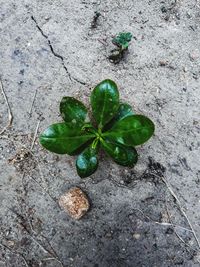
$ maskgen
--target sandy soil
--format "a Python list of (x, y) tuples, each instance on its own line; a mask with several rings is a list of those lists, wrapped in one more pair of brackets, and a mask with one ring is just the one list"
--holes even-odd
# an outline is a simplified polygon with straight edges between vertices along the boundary
[[(0, 0), (0, 77), (13, 114), (12, 125), (0, 137), (0, 266), (19, 267), (25, 266), (74, 267), (161, 267), (183, 266), (187, 267), (200, 266), (200, 184), (199, 135), (200, 39), (200, 0), (179, 0), (175, 1), (147, 0), (142, 1), (120, 0), (99, 1), (35, 0)], [(88, 105), (88, 98), (92, 89), (97, 83), (106, 78), (112, 79), (119, 85), (121, 98), (131, 104), (137, 113), (145, 114), (154, 120), (157, 130), (151, 141), (139, 148), (140, 158), (136, 167), (132, 170), (115, 165), (107, 156), (102, 155), (99, 169), (92, 177), (82, 180), (77, 176), (73, 157), (55, 155), (47, 152), (39, 145), (37, 138), (32, 148), (35, 132), (38, 126), (37, 136), (49, 124), (61, 120), (58, 108), (61, 97), (67, 95), (77, 97)], [(58, 197), (72, 186), (79, 186), (89, 196), (92, 206), (90, 210), (82, 220), (78, 221), (71, 220), (58, 206)], [(113, 64), (107, 59), (114, 46), (111, 41), (114, 35), (122, 31), (129, 31), (134, 35), (127, 57), (117, 65)], [(1, 91), (0, 96), (0, 130), (6, 126), (8, 119), (8, 111), (5, 99)], [(96, 10), (101, 14), (97, 22), (96, 28), (91, 28)]]

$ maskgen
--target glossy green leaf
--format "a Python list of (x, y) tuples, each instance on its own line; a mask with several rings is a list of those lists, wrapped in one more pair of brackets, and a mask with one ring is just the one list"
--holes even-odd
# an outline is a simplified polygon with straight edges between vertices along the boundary
[(93, 134), (89, 134), (84, 131), (82, 131), (80, 126), (78, 124), (72, 123), (59, 123), (49, 126), (40, 136), (40, 142), (43, 147), (52, 152), (54, 152), (60, 154), (67, 154), (71, 155), (79, 148), (88, 141), (95, 137), (95, 135)]
[(78, 157), (76, 161), (76, 167), (78, 175), (82, 178), (88, 177), (89, 176), (93, 174), (96, 170), (98, 166), (97, 149), (93, 148), (91, 144), (90, 146), (83, 151)]
[(122, 119), (126, 117), (134, 114), (134, 113), (131, 106), (129, 104), (125, 103), (120, 103), (118, 110), (116, 114), (112, 120), (104, 127), (104, 131), (106, 131), (112, 127), (115, 123)]
[(87, 114), (87, 110), (83, 103), (82, 103), (78, 100), (72, 97), (63, 97), (60, 103), (60, 112), (62, 117), (65, 122), (84, 122), (86, 119)]
[(114, 161), (120, 165), (125, 166), (132, 167), (136, 164), (138, 159), (138, 155), (136, 149), (132, 147), (128, 147), (117, 143), (112, 142), (108, 140), (103, 140), (102, 143), (102, 145), (104, 149), (107, 153), (109, 155), (113, 158)]
[(108, 131), (104, 133), (103, 132), (103, 136), (107, 137), (112, 140), (125, 145), (130, 146), (135, 146), (140, 145), (144, 143), (153, 135), (155, 127), (152, 121), (148, 118), (142, 115), (134, 115), (126, 117), (125, 118), (119, 121)]
[(126, 117), (134, 114), (134, 113), (131, 106), (129, 104), (125, 103), (121, 103), (117, 112), (114, 118), (116, 122), (117, 121), (118, 121)]
[(119, 106), (119, 94), (117, 86), (113, 81), (109, 80), (105, 80), (96, 86), (92, 92), (90, 100), (91, 100), (92, 111), (95, 119), (100, 129), (115, 116)]

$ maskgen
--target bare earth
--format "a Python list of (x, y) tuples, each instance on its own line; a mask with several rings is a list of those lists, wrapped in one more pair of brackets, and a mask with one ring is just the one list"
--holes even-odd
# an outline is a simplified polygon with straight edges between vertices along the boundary
[[(199, 158), (200, 130), (199, 120), (200, 114), (200, 0), (145, 0), (141, 1), (121, 0), (90, 1), (86, 0), (0, 0), (0, 74), (5, 95), (0, 91), (0, 131), (8, 124), (8, 111), (5, 99), (6, 94), (13, 116), (13, 123), (0, 137), (0, 267), (15, 267), (47, 267), (170, 267), (174, 266), (195, 267), (200, 265), (200, 162)], [(105, 155), (101, 154), (99, 170), (92, 177), (81, 180), (76, 173), (75, 158), (67, 156), (58, 156), (45, 151), (34, 137), (50, 124), (61, 120), (58, 108), (62, 96), (75, 96), (88, 106), (90, 92), (97, 83), (106, 78), (113, 79), (119, 86), (121, 98), (133, 106), (135, 111), (149, 116), (156, 124), (156, 135), (146, 144), (138, 149), (140, 156), (137, 166), (133, 169), (119, 167)], [(74, 185), (80, 188), (90, 197), (91, 210), (79, 221), (72, 220), (58, 205), (59, 196)], [(122, 31), (130, 31), (134, 37), (131, 43), (128, 54), (124, 60), (116, 65), (108, 61), (109, 52), (114, 48), (111, 41), (113, 36)], [(101, 13), (95, 28), (91, 29), (96, 10)]]

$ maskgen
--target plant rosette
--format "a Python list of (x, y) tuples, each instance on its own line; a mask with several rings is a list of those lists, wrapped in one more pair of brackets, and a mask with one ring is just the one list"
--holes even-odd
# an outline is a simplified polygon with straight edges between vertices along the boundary
[(60, 104), (60, 112), (64, 122), (54, 124), (49, 126), (40, 136), (40, 142), (43, 147), (52, 152), (59, 154), (78, 155), (76, 162), (76, 167), (78, 175), (82, 178), (90, 176), (97, 170), (98, 164), (98, 153), (101, 148), (118, 164), (123, 166), (132, 167), (137, 163), (138, 155), (135, 146), (142, 145), (153, 135), (155, 127), (153, 122), (147, 117), (143, 115), (139, 115), (134, 113), (130, 105), (119, 101), (119, 92), (116, 84), (111, 80), (107, 79), (98, 84), (91, 93), (90, 100), (92, 110), (92, 114), (97, 125), (94, 125), (88, 121), (88, 111), (84, 104), (72, 97), (63, 97)]

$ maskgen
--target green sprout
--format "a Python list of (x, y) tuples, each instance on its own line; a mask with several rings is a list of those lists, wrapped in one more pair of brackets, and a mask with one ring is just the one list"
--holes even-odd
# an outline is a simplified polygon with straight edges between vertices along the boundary
[(117, 49), (112, 50), (110, 55), (109, 58), (113, 63), (119, 63), (122, 58), (124, 57), (125, 51), (127, 51), (129, 46), (129, 44), (132, 38), (132, 34), (129, 32), (121, 32), (123, 33), (119, 33), (115, 38), (114, 36), (113, 41), (112, 39), (113, 44), (117, 46)]
[(129, 32), (121, 32), (123, 33), (119, 33), (113, 40), (113, 43), (117, 45), (121, 50), (125, 50), (128, 49), (129, 44), (132, 38), (132, 34)]

